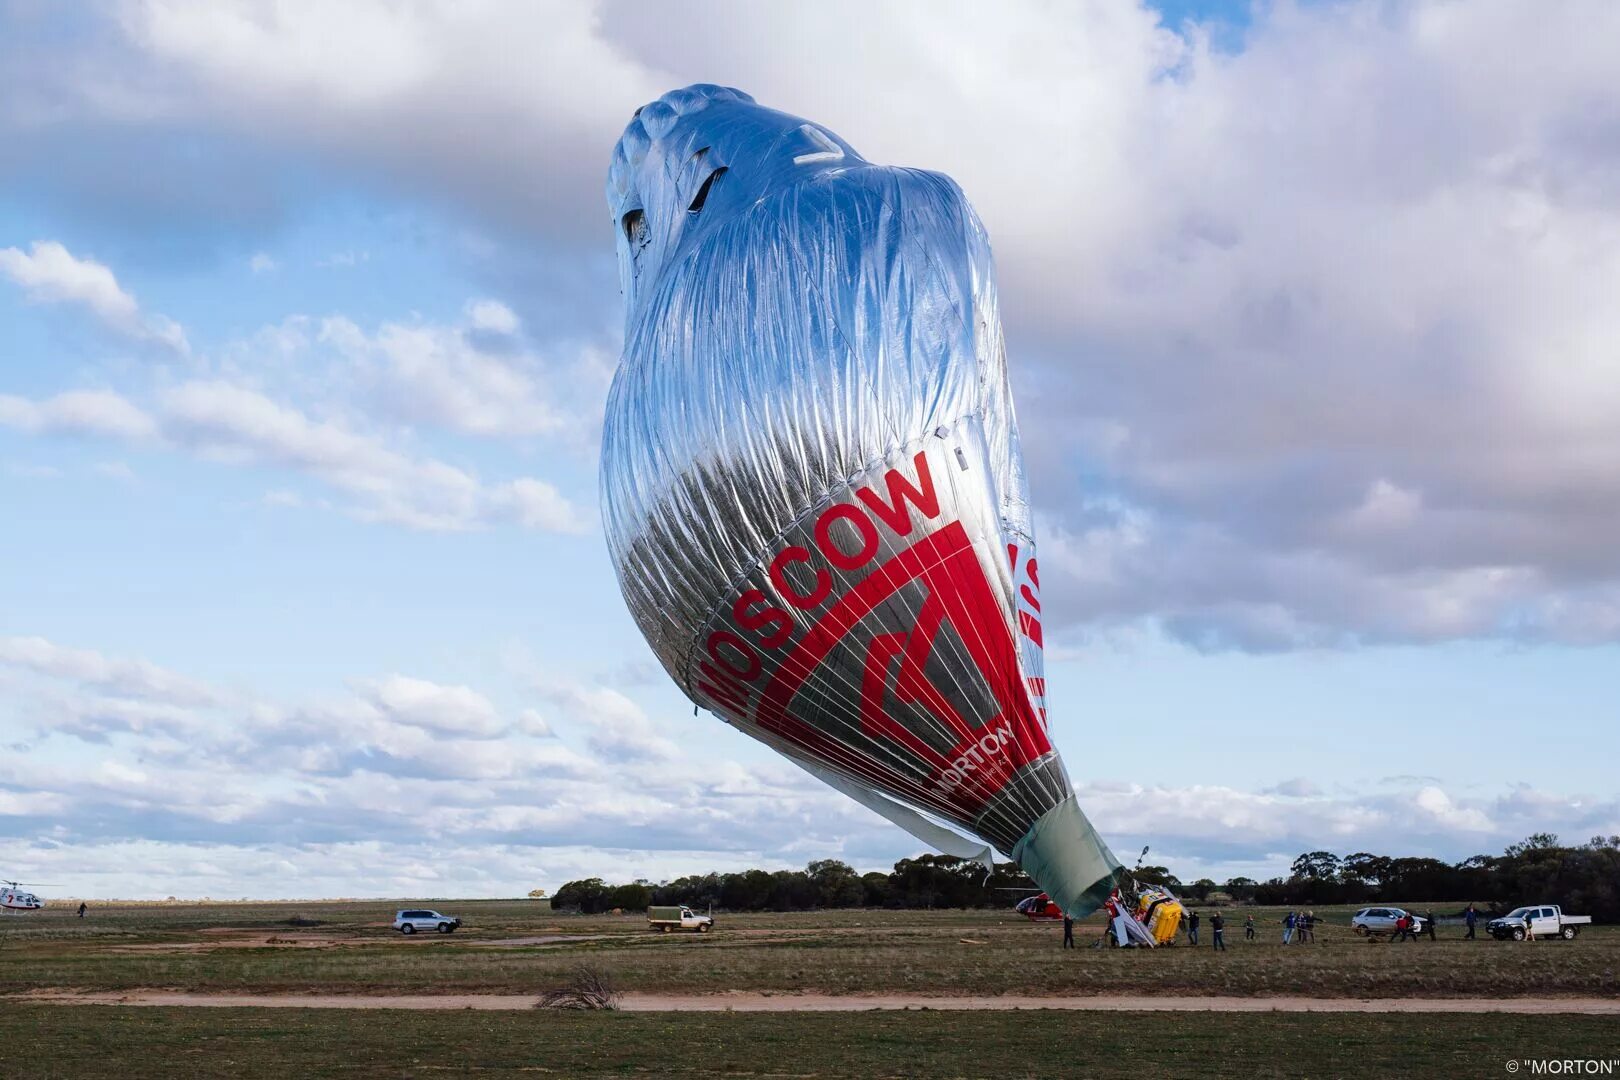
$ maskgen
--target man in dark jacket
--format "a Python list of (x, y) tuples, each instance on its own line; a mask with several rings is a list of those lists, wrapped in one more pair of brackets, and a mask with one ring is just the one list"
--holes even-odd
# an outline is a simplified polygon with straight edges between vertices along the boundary
[(1435, 929), (1435, 916), (1432, 910), (1427, 910), (1424, 915), (1425, 928), (1431, 941), (1437, 941)]
[(1467, 928), (1465, 939), (1475, 939), (1476, 935), (1477, 912), (1475, 906), (1471, 903), (1467, 908), (1464, 914), (1465, 923)]
[(1075, 948), (1073, 932), (1073, 918), (1065, 912), (1063, 919), (1063, 926), (1064, 930), (1063, 945), (1064, 948)]
[(1212, 940), (1214, 949), (1218, 951), (1227, 951), (1224, 942), (1224, 918), (1218, 909), (1211, 917)]
[(1188, 929), (1190, 943), (1196, 946), (1198, 943), (1198, 934), (1200, 922), (1200, 915), (1195, 911), (1190, 914)]

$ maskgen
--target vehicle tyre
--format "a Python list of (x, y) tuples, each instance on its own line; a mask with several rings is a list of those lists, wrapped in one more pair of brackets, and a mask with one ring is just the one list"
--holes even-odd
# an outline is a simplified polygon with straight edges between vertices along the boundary
[(452, 932), (454, 928), (452, 924), (448, 923), (439, 923), (437, 930), (442, 934), (448, 934)]
[(697, 929), (701, 933), (707, 933), (711, 927), (708, 924), (700, 924)]
[(1364, 925), (1354, 926), (1353, 929), (1356, 934), (1366, 937), (1370, 935), (1370, 931), (1368, 927)]
[(1560, 928), (1560, 936), (1567, 941), (1574, 940), (1578, 932), (1576, 927), (1570, 926)]
[(402, 934), (410, 935), (415, 933), (415, 926), (409, 923), (405, 923), (401, 928)]
[(672, 927), (666, 924), (660, 928), (663, 933), (669, 933), (672, 931)]
[(1514, 941), (1523, 941), (1526, 936), (1525, 930), (1521, 927), (1512, 929), (1511, 936)]

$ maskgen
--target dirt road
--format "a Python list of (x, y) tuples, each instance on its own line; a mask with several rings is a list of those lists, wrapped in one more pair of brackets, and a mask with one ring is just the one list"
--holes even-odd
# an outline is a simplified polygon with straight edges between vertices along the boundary
[[(624, 994), (620, 1008), (632, 1012), (697, 1011), (775, 1012), (794, 1011), (824, 1012), (915, 1009), (944, 1010), (1058, 1010), (1137, 1012), (1217, 1012), (1462, 1013), (1572, 1014), (1620, 1016), (1620, 998), (1507, 998), (1487, 1000), (1432, 998), (1333, 999), (1297, 997), (1104, 996), (1084, 997), (772, 994), (738, 993), (709, 995)], [(523, 1010), (533, 1008), (537, 995), (364, 996), (360, 995), (212, 994), (146, 990), (115, 992), (44, 991), (14, 996), (10, 1000), (70, 1005), (433, 1010)]]

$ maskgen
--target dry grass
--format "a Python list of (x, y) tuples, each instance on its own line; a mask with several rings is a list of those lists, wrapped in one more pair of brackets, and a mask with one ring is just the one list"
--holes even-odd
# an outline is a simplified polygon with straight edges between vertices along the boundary
[(186, 1009), (27, 1005), (0, 1009), (0, 1054), (7, 1076), (137, 1077), (334, 1078), (515, 1074), (567, 1077), (922, 1077), (987, 1078), (1129, 1076), (1169, 1080), (1208, 1080), (1212, 1077), (1505, 1077), (1505, 1061), (1558, 1059), (1607, 1060), (1620, 1051), (1611, 1017), (1457, 1016), (1434, 1020), (1283, 1014), (1180, 1014), (1172, 1019), (1152, 1014), (981, 1013), (709, 1014), (594, 1012), (560, 1013), (418, 1013), (196, 1008)]
[[(1089, 950), (1101, 927), (1094, 919), (1079, 927), (1080, 949), (1060, 950), (1061, 927), (1031, 924), (1006, 911), (931, 912), (845, 911), (775, 915), (721, 915), (715, 934), (652, 935), (641, 916), (564, 916), (527, 900), (432, 904), (468, 921), (457, 934), (403, 938), (386, 927), (399, 902), (95, 908), (82, 923), (64, 909), (0, 920), (0, 993), (45, 987), (116, 989), (159, 987), (202, 991), (368, 993), (492, 992), (537, 994), (565, 983), (580, 964), (589, 964), (624, 990), (676, 993), (736, 990), (820, 992), (1294, 994), (1328, 996), (1620, 995), (1620, 930), (1600, 926), (1574, 942), (1523, 944), (1460, 940), (1461, 931), (1445, 928), (1438, 943), (1370, 944), (1348, 931), (1348, 909), (1326, 912), (1319, 945), (1282, 947), (1277, 912), (1260, 911), (1261, 933), (1256, 943), (1243, 941), (1240, 917), (1228, 931), (1229, 953), (1181, 947), (1151, 951)], [(291, 919), (319, 922), (297, 936), (331, 943), (322, 949), (269, 944), (268, 938), (286, 939)], [(561, 942), (507, 947), (496, 941), (559, 934)], [(235, 938), (235, 948), (211, 948), (208, 943)]]

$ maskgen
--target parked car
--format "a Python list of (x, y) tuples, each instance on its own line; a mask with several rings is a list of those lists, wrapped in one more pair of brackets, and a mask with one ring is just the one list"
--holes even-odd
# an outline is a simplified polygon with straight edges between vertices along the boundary
[(392, 925), (395, 930), (407, 935), (413, 934), (418, 931), (436, 931), (440, 933), (449, 934), (462, 925), (462, 920), (458, 917), (451, 917), (430, 909), (411, 909), (398, 911)]
[(648, 910), (649, 928), (667, 933), (676, 930), (693, 930), (700, 933), (708, 932), (713, 926), (712, 916), (695, 914), (686, 906), (650, 906)]
[(1351, 927), (1356, 933), (1366, 936), (1377, 934), (1393, 934), (1396, 930), (1396, 920), (1404, 914), (1413, 920), (1413, 933), (1423, 932), (1426, 928), (1422, 917), (1396, 907), (1368, 907), (1356, 912), (1351, 919)]
[(1531, 929), (1537, 938), (1557, 936), (1565, 940), (1573, 940), (1578, 934), (1581, 927), (1592, 923), (1591, 916), (1564, 915), (1558, 905), (1538, 905), (1518, 908), (1504, 916), (1488, 921), (1485, 929), (1497, 940), (1523, 940), (1526, 936), (1526, 918), (1530, 920)]

